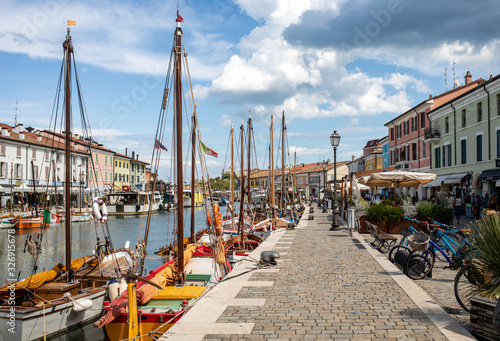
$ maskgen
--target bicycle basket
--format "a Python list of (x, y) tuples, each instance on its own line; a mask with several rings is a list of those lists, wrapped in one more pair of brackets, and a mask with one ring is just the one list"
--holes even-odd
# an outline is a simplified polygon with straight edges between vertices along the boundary
[(409, 245), (412, 250), (419, 251), (423, 252), (423, 251), (427, 250), (429, 243), (429, 236), (423, 233), (419, 232), (408, 237), (408, 239)]

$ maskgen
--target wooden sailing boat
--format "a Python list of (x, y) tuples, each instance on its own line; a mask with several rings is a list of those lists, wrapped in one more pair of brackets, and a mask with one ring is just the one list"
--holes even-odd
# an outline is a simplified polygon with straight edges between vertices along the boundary
[[(111, 302), (101, 318), (93, 325), (100, 328), (105, 327), (107, 335), (111, 341), (127, 339), (142, 340), (153, 340), (160, 336), (172, 326), (189, 309), (191, 304), (210, 286), (214, 284), (214, 279), (212, 261), (216, 259), (218, 264), (225, 263), (224, 254), (215, 249), (217, 236), (214, 237), (211, 244), (212, 248), (202, 247), (194, 243), (185, 246), (186, 239), (192, 242), (195, 238), (194, 223), (194, 215), (190, 216), (192, 220), (190, 237), (184, 239), (184, 206), (180, 200), (176, 206), (177, 232), (177, 246), (168, 249), (174, 252), (174, 258), (148, 274), (144, 280), (130, 281), (127, 290)], [(175, 145), (173, 149), (175, 154), (176, 184), (175, 189), (177, 198), (183, 198), (183, 167), (182, 136), (183, 100), (182, 75), (183, 65), (187, 65), (186, 55), (183, 51), (181, 22), (184, 21), (177, 12), (176, 27), (172, 55), (168, 74), (172, 76), (174, 85), (173, 100)], [(192, 167), (194, 167), (195, 142), (200, 140), (195, 129), (198, 125), (196, 117), (196, 109), (194, 109), (193, 119), (192, 146), (193, 150), (192, 159)], [(158, 171), (160, 152), (155, 152), (156, 146), (160, 146), (163, 139), (163, 129), (159, 129), (161, 136), (156, 137), (153, 152), (154, 165)], [(165, 122), (166, 106), (170, 92), (168, 88), (165, 88), (159, 122)], [(146, 235), (143, 248), (147, 248), (147, 240), (148, 228), (146, 228)], [(214, 250), (214, 256), (209, 259), (204, 257), (211, 255)], [(192, 171), (192, 179), (194, 179), (194, 171)], [(165, 84), (170, 84), (169, 78)], [(194, 182), (191, 187), (194, 191)], [(195, 200), (193, 195), (190, 200)]]
[[(33, 252), (35, 259), (32, 275), (21, 281), (19, 271), (18, 280), (0, 288), (0, 298), (4, 300), (0, 306), (0, 339), (25, 341), (42, 339), (81, 325), (98, 317), (106, 294), (107, 283), (110, 279), (121, 277), (121, 271), (127, 272), (130, 268), (134, 269), (134, 255), (130, 249), (114, 250), (110, 241), (106, 236), (106, 243), (96, 245), (96, 254), (71, 260), (71, 224), (70, 219), (66, 219), (65, 232), (65, 264), (56, 264), (53, 269), (37, 273), (37, 260), (42, 251), (30, 237), (25, 242), (31, 245), (28, 250)], [(64, 65), (65, 103), (65, 125), (66, 129), (65, 162), (65, 184), (66, 212), (70, 213), (71, 163), (70, 159), (71, 141), (71, 57), (73, 53), (73, 48), (69, 29), (63, 46), (65, 51)], [(36, 239), (42, 245), (42, 239)], [(16, 275), (11, 272), (11, 278)]]

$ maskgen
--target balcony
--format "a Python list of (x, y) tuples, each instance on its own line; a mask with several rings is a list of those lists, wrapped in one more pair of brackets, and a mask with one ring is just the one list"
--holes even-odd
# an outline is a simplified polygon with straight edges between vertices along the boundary
[(424, 131), (425, 142), (432, 141), (439, 141), (440, 139), (440, 127), (436, 127), (432, 128), (426, 128)]

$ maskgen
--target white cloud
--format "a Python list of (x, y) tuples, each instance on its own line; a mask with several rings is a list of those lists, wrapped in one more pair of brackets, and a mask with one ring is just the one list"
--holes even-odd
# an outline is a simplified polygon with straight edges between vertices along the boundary
[(352, 118), (350, 121), (351, 125), (358, 125), (359, 123), (359, 119), (357, 118)]

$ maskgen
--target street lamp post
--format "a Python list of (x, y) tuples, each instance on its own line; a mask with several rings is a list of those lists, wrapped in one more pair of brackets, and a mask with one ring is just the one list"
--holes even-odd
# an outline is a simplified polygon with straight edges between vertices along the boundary
[(324, 192), (323, 199), (323, 211), (321, 212), (325, 213), (327, 212), (326, 205), (326, 181), (325, 172), (327, 164), (327, 163), (324, 159), (322, 163), (323, 173), (323, 184), (324, 182), (323, 191)]
[(331, 231), (340, 230), (339, 223), (339, 213), (337, 203), (337, 172), (336, 155), (338, 144), (339, 146), (341, 136), (335, 130), (330, 137), (331, 144), (333, 148), (334, 152), (334, 197), (332, 205), (332, 212), (333, 214), (332, 225), (330, 229)]

